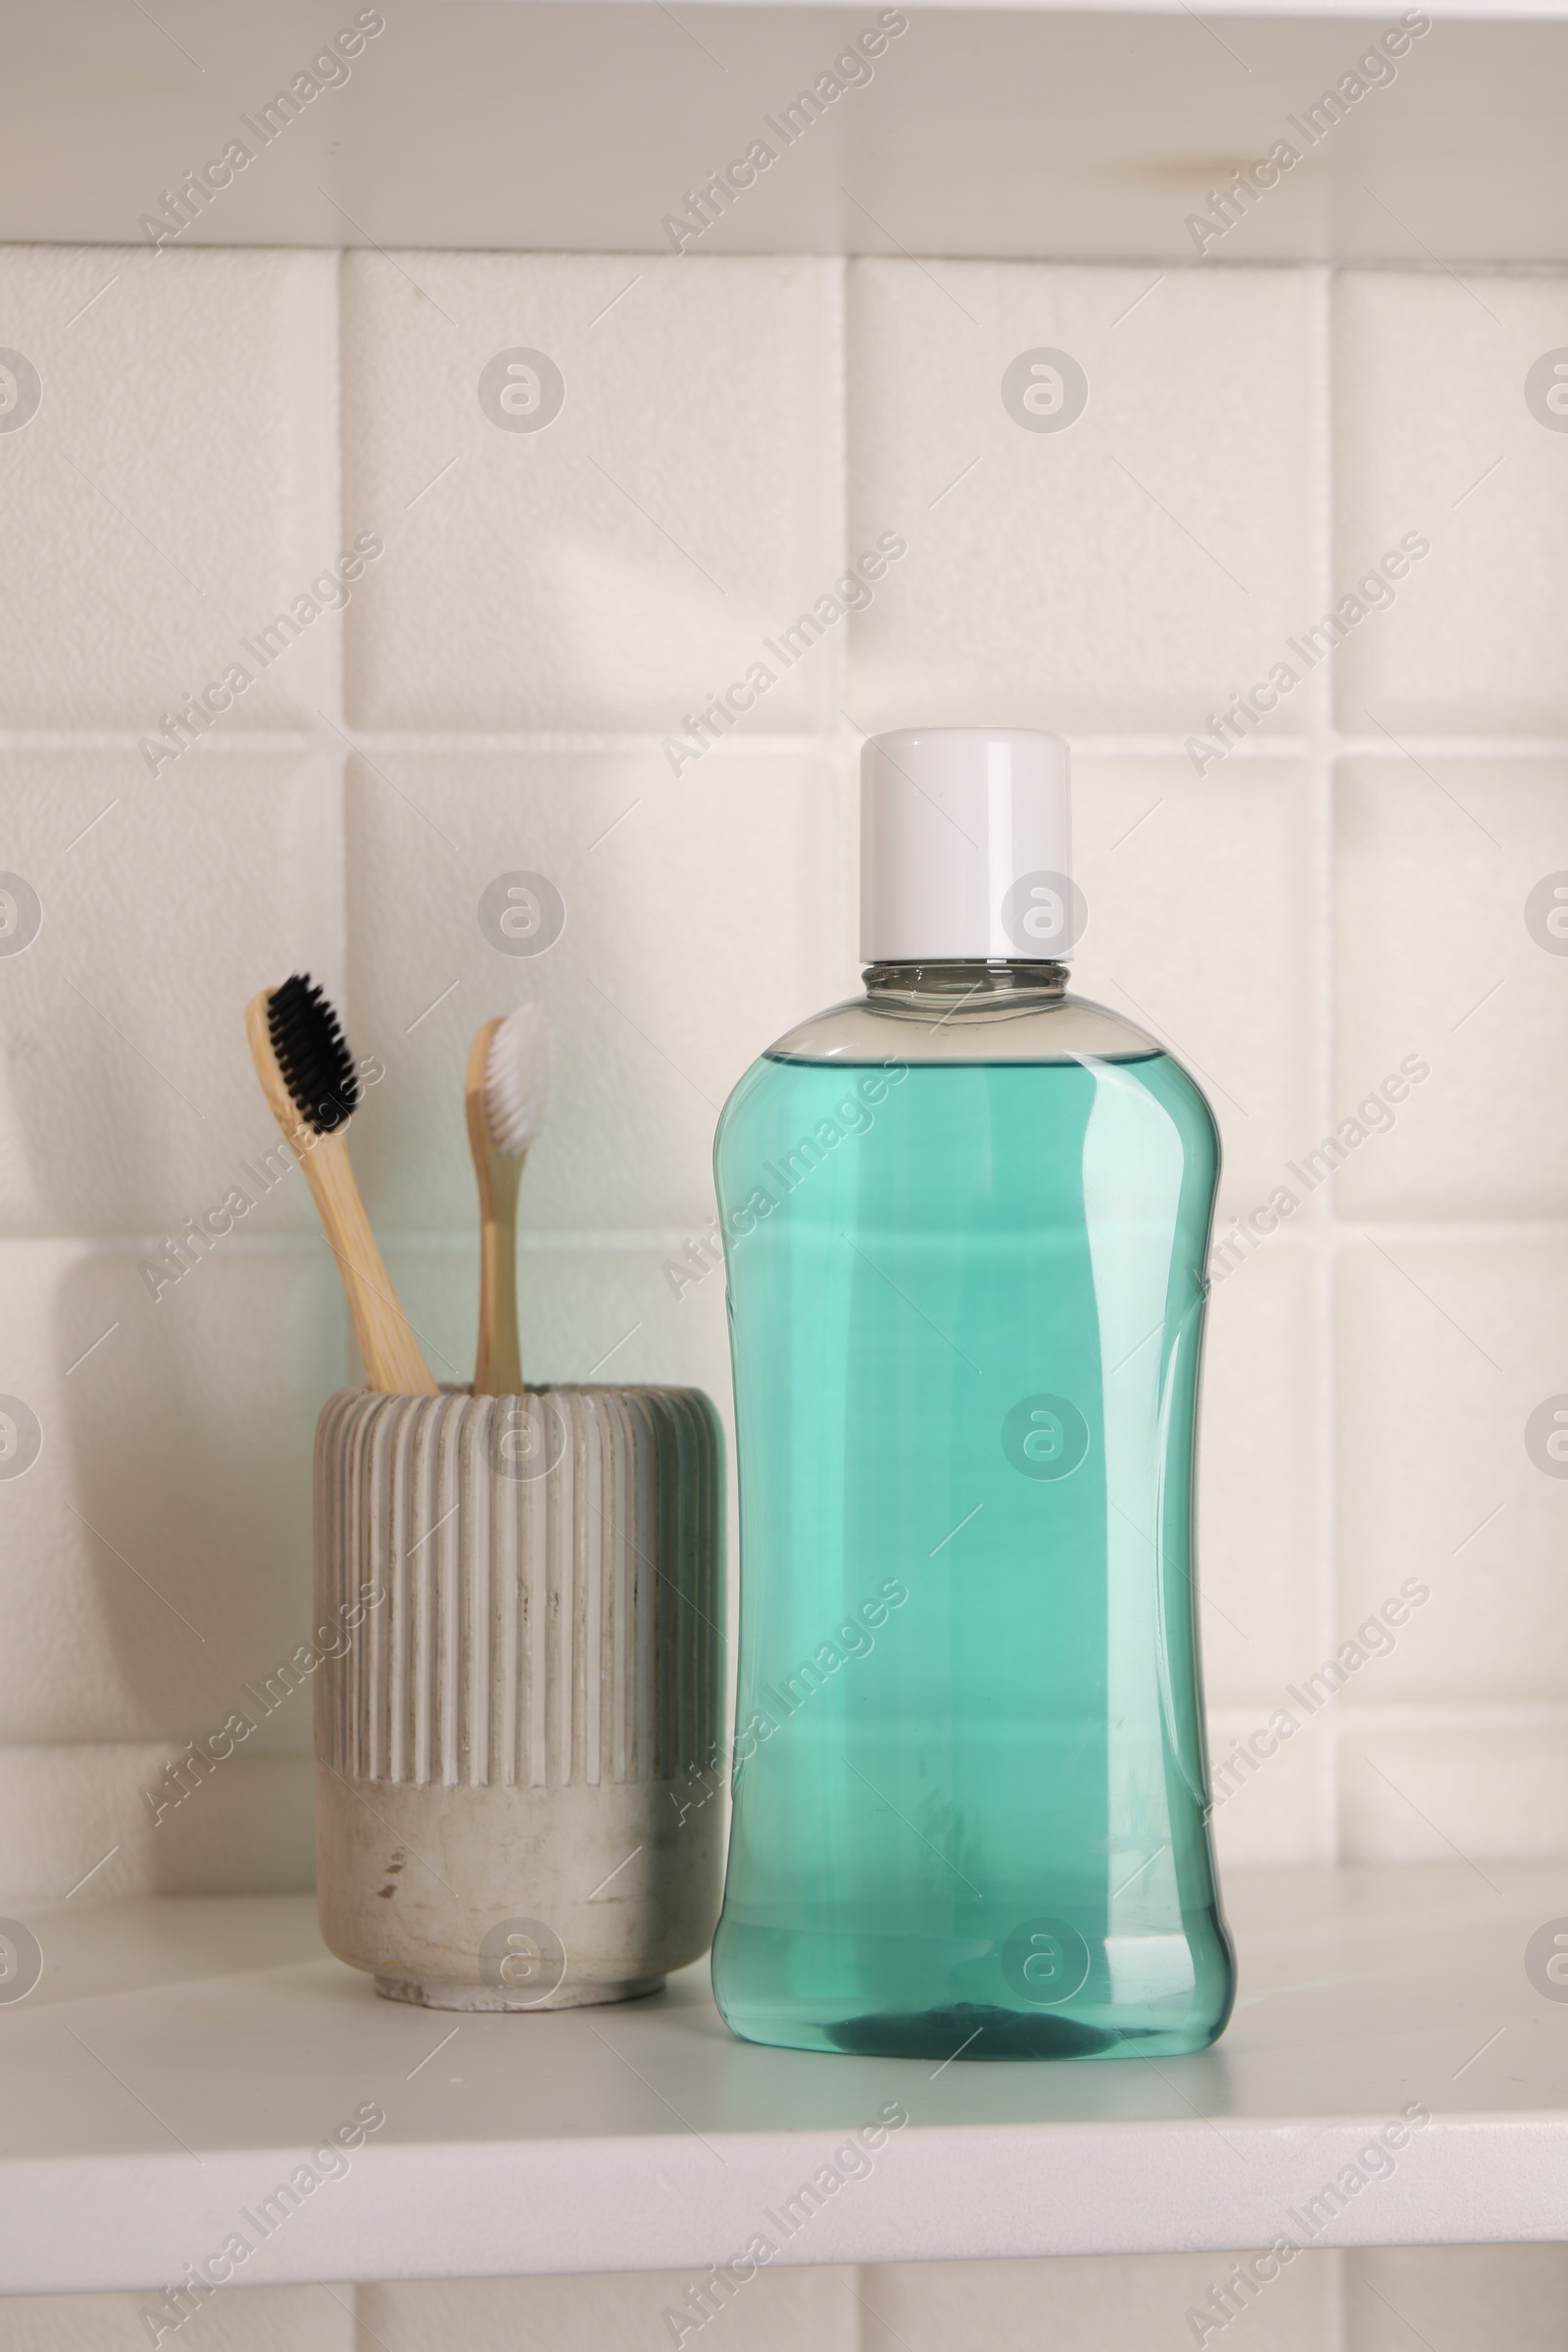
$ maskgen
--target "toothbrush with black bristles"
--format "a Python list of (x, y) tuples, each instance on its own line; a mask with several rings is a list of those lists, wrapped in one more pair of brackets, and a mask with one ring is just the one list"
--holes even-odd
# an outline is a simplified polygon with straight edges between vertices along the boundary
[(439, 1394), (417, 1342), (403, 1314), (368, 1220), (349, 1158), (344, 1129), (361, 1097), (358, 1076), (334, 1006), (307, 974), (294, 974), (275, 990), (261, 992), (246, 1008), (247, 1034), (258, 1077), (280, 1129), (296, 1151), (338, 1264), (369, 1389), (413, 1396)]

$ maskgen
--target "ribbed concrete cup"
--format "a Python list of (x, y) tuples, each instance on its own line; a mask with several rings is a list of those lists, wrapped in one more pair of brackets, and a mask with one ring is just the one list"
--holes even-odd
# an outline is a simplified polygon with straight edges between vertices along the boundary
[(434, 1398), (341, 1391), (322, 1409), (316, 1441), (316, 1622), (343, 1629), (342, 1651), (318, 1670), (316, 1689), (318, 1898), (323, 1937), (341, 1959), (373, 1973), (379, 1993), (435, 2007), (468, 2010), (550, 2009), (635, 1997), (707, 1949), (718, 1913), (721, 1871), (719, 1783), (723, 1606), (721, 1433), (711, 1402), (698, 1391), (583, 1386), (493, 1399), (451, 1390)]

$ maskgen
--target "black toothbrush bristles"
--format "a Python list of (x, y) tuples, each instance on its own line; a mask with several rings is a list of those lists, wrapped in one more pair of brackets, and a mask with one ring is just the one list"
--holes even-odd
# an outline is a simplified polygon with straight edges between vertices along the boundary
[(362, 1090), (336, 1011), (322, 990), (304, 973), (291, 975), (268, 1000), (270, 1035), (276, 1060), (299, 1117), (318, 1134), (327, 1134), (344, 1124), (357, 1106)]

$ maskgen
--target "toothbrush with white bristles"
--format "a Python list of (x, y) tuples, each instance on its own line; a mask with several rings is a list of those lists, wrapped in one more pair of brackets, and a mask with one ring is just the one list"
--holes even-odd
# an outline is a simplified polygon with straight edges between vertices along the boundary
[(526, 1152), (542, 1129), (548, 1109), (550, 1086), (549, 1035), (542, 1007), (525, 1003), (510, 1015), (487, 1022), (476, 1033), (469, 1052), (466, 1080), (466, 1112), (479, 1197), (481, 1223), (480, 1307), (473, 1395), (503, 1396), (523, 1394), (516, 1308), (515, 1225), (518, 1195)]

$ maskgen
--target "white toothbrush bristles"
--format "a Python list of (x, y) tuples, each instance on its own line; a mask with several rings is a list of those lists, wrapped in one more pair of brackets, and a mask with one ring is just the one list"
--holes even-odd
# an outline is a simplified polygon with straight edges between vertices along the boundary
[(486, 1054), (484, 1089), (485, 1118), (493, 1148), (504, 1157), (517, 1157), (529, 1148), (543, 1128), (549, 1107), (551, 1068), (550, 1040), (545, 1013), (538, 1004), (524, 1003), (498, 1025)]

